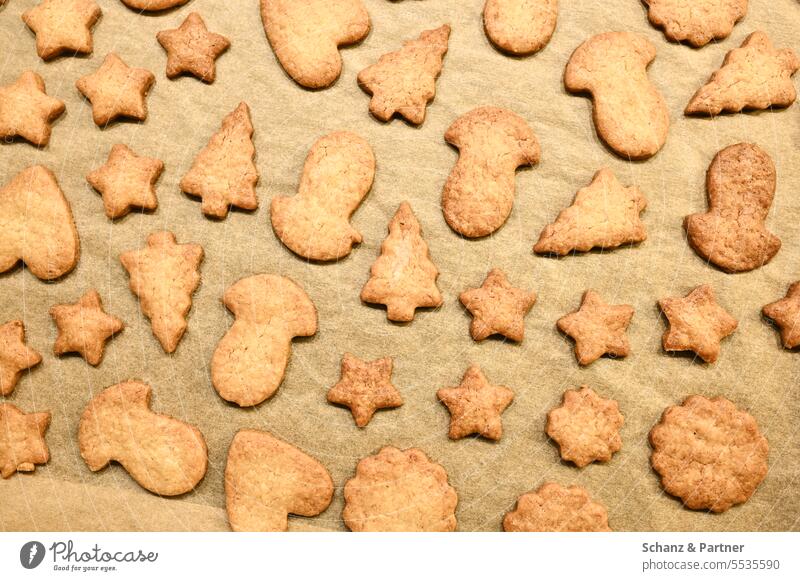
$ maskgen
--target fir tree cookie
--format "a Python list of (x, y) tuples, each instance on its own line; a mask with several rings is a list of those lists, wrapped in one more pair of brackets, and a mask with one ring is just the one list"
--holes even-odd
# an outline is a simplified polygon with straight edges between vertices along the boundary
[(393, 362), (392, 358), (386, 357), (373, 361), (364, 361), (346, 352), (341, 363), (341, 379), (327, 392), (327, 400), (331, 403), (344, 406), (349, 408), (356, 424), (359, 428), (365, 427), (370, 421), (377, 410), (400, 407), (403, 403), (402, 397), (391, 381)]
[(50, 424), (51, 416), (49, 412), (32, 413), (28, 414), (10, 403), (0, 403), (0, 476), (7, 479), (16, 472), (34, 472), (36, 464), (44, 464), (49, 461), (50, 455), (44, 436)]
[(161, 160), (137, 155), (125, 144), (115, 144), (112, 148), (105, 164), (88, 174), (86, 178), (90, 185), (101, 194), (106, 215), (111, 219), (117, 219), (127, 215), (132, 209), (138, 209), (151, 211), (157, 209), (158, 203), (155, 188), (155, 183), (163, 171), (164, 165)]
[(524, 318), (536, 302), (536, 293), (522, 290), (511, 285), (503, 271), (493, 268), (488, 274), (481, 287), (467, 290), (461, 293), (459, 297), (460, 301), (473, 317), (470, 327), (471, 336), (476, 341), (481, 341), (492, 335), (501, 335), (513, 341), (520, 342), (524, 339)]
[(634, 313), (634, 308), (628, 304), (614, 305), (606, 304), (597, 292), (588, 289), (584, 294), (579, 309), (560, 318), (557, 322), (557, 328), (575, 341), (575, 357), (581, 365), (588, 365), (604, 355), (615, 357), (624, 357), (630, 354), (630, 345), (626, 332)]
[(92, 52), (93, 48), (92, 28), (101, 16), (101, 8), (92, 0), (45, 0), (22, 14), (22, 19), (36, 36), (37, 55), (45, 61), (63, 54), (87, 54)]
[(129, 67), (119, 56), (112, 52), (107, 55), (99, 68), (93, 73), (76, 80), (76, 88), (91, 102), (93, 119), (96, 125), (101, 128), (118, 119), (144, 121), (147, 116), (146, 96), (155, 80), (154, 75), (146, 69)]
[(43, 79), (36, 73), (32, 71), (24, 71), (14, 83), (0, 87), (0, 139), (4, 140), (19, 137), (38, 147), (43, 147), (48, 144), (51, 134), (51, 123), (63, 114), (65, 110), (65, 104), (60, 100), (46, 94), (46, 88)]
[(59, 356), (68, 353), (78, 353), (91, 365), (95, 366), (99, 365), (103, 358), (106, 341), (123, 330), (124, 324), (120, 319), (105, 312), (99, 295), (96, 290), (90, 289), (75, 304), (61, 304), (51, 307), (50, 314), (59, 330), (54, 347), (54, 353)]
[(585, 489), (579, 486), (564, 487), (558, 484), (550, 482), (543, 485), (537, 490), (521, 495), (514, 510), (506, 514), (503, 520), (503, 529), (507, 532), (610, 532), (607, 510), (604, 505), (593, 500)]
[(41, 362), (42, 358), (40, 354), (25, 343), (25, 330), (24, 323), (19, 319), (0, 325), (0, 396), (5, 397), (11, 395), (23, 373)]
[(483, 18), (485, 34), (495, 47), (503, 51), (516, 56), (526, 56), (539, 51), (546, 46), (552, 36), (556, 26), (558, 14), (558, 0), (487, 0), (484, 7)]
[(648, 16), (651, 23), (655, 26), (663, 29), (665, 36), (673, 41), (686, 42), (697, 48), (704, 46), (713, 40), (720, 40), (729, 36), (737, 22), (743, 18), (747, 12), (748, 0), (643, 0), (648, 8)]

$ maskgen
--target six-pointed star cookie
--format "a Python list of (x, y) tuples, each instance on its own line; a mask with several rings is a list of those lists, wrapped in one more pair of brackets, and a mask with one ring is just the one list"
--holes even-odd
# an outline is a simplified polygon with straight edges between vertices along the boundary
[(124, 328), (124, 324), (120, 319), (104, 312), (99, 294), (92, 288), (82, 296), (77, 303), (55, 305), (50, 309), (50, 313), (58, 328), (58, 334), (54, 347), (55, 355), (61, 355), (67, 353), (79, 353), (90, 365), (97, 366), (102, 360), (106, 341), (118, 333)]
[(215, 79), (215, 60), (230, 47), (230, 42), (226, 37), (209, 31), (200, 15), (196, 12), (191, 12), (178, 29), (165, 30), (157, 33), (157, 40), (167, 53), (166, 76), (171, 79), (185, 73), (192, 75), (207, 83), (212, 83)]
[(533, 306), (536, 300), (536, 293), (524, 291), (511, 285), (506, 276), (500, 269), (493, 269), (488, 274), (481, 287), (465, 291), (460, 294), (460, 300), (473, 316), (470, 328), (471, 334), (474, 340), (481, 341), (494, 334), (502, 335), (514, 341), (521, 342), (524, 337), (524, 318)]
[(7, 479), (16, 472), (33, 472), (36, 464), (43, 464), (49, 461), (49, 451), (45, 442), (44, 435), (50, 423), (51, 416), (49, 412), (27, 414), (12, 404), (0, 403), (0, 476)]
[(403, 404), (402, 396), (391, 382), (393, 363), (392, 359), (388, 357), (369, 362), (360, 359), (347, 352), (342, 359), (341, 368), (341, 380), (328, 391), (327, 398), (329, 402), (348, 407), (358, 427), (366, 427), (377, 409), (396, 408)]
[(556, 321), (559, 330), (575, 340), (575, 356), (581, 365), (588, 365), (605, 354), (617, 357), (627, 356), (630, 352), (630, 346), (626, 331), (634, 314), (632, 305), (609, 305), (602, 300), (599, 294), (592, 290), (587, 290), (584, 294), (579, 310), (570, 313)]
[(437, 391), (437, 397), (449, 409), (451, 416), (449, 435), (450, 439), (459, 439), (472, 434), (478, 434), (488, 439), (499, 440), (503, 433), (501, 415), (514, 399), (514, 392), (507, 387), (490, 384), (478, 365), (473, 364), (467, 370), (460, 385), (456, 387), (443, 388)]
[(711, 285), (703, 285), (695, 288), (686, 297), (680, 298), (671, 297), (659, 300), (658, 304), (668, 320), (669, 326), (662, 338), (663, 348), (667, 351), (693, 351), (707, 363), (716, 362), (720, 352), (720, 340), (733, 333), (739, 322), (717, 304)]
[(152, 211), (157, 208), (158, 203), (154, 186), (165, 166), (161, 160), (136, 155), (130, 148), (123, 144), (116, 144), (112, 148), (107, 161), (104, 165), (88, 174), (86, 179), (102, 196), (106, 215), (113, 220), (128, 214), (133, 207)]
[(116, 53), (109, 53), (98, 70), (77, 80), (76, 87), (91, 103), (94, 122), (102, 128), (117, 118), (125, 118), (143, 121), (147, 116), (146, 96), (155, 79), (154, 75), (146, 69), (129, 67)]
[(51, 134), (50, 123), (59, 117), (66, 109), (63, 102), (46, 94), (44, 81), (37, 73), (30, 71), (24, 71), (14, 83), (0, 87), (0, 139), (20, 137), (39, 147), (47, 145)]
[(42, 359), (40, 354), (26, 345), (24, 325), (22, 321), (16, 320), (0, 326), (0, 396), (7, 396), (11, 394), (23, 371), (28, 369), (40, 363)]
[(102, 14), (101, 10), (94, 0), (46, 0), (22, 14), (22, 20), (35, 33), (37, 53), (45, 61), (65, 53), (80, 54), (91, 53), (93, 49), (92, 28)]
[(765, 316), (773, 320), (780, 329), (782, 341), (785, 348), (789, 349), (793, 349), (800, 346), (800, 280), (790, 286), (786, 295), (783, 299), (764, 306), (762, 311)]

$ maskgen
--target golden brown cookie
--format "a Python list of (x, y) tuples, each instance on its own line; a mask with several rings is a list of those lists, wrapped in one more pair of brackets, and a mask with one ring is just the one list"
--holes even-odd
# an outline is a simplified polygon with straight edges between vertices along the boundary
[(368, 142), (354, 133), (341, 131), (329, 134), (317, 140), (310, 150), (306, 159), (297, 195), (293, 196), (277, 196), (272, 199), (270, 211), (272, 226), (277, 236), (287, 247), (300, 256), (313, 260), (324, 261), (336, 260), (349, 254), (354, 244), (361, 243), (362, 235), (351, 226), (349, 220), (371, 188), (375, 172), (375, 159), (373, 151)]
[(436, 283), (439, 272), (431, 260), (427, 243), (423, 239), (420, 225), (408, 202), (402, 202), (389, 225), (389, 234), (381, 246), (381, 254), (372, 265), (370, 278), (361, 291), (361, 300), (367, 303), (387, 305), (387, 318), (392, 321), (405, 322), (413, 321), (416, 308), (427, 307), (438, 307), (444, 302)]
[(503, 431), (501, 415), (514, 399), (514, 391), (504, 386), (490, 384), (478, 365), (472, 364), (466, 371), (459, 386), (439, 389), (436, 397), (450, 410), (451, 418), (448, 436), (452, 439), (460, 439), (469, 435), (476, 434), (491, 440), (499, 440), (502, 436)]
[(695, 47), (702, 47), (714, 40), (720, 40), (729, 36), (737, 22), (743, 18), (747, 12), (748, 0), (643, 0), (648, 7), (648, 16), (651, 23), (655, 26), (663, 29), (665, 36), (671, 40), (681, 42), (685, 41)]
[(427, 104), (431, 102), (435, 95), (435, 83), (442, 69), (444, 57), (448, 49), (448, 42), (450, 31), (449, 25), (444, 25), (436, 29), (424, 31), (419, 38), (405, 42), (402, 48), (397, 51), (385, 54), (374, 64), (361, 71), (357, 77), (359, 86), (372, 97), (369, 108), (371, 113), (379, 120), (387, 122), (396, 114), (417, 125), (424, 123)]
[(224, 220), (231, 205), (246, 210), (254, 210), (259, 206), (255, 186), (259, 178), (258, 171), (254, 163), (255, 149), (252, 139), (254, 129), (251, 122), (249, 106), (242, 101), (236, 109), (223, 119), (220, 130), (212, 136), (206, 147), (197, 155), (192, 166), (180, 183), (181, 190), (187, 194), (201, 199), (201, 211), (207, 216)]
[(685, 507), (721, 513), (733, 506), (747, 501), (767, 474), (769, 447), (754, 418), (722, 396), (710, 399), (699, 395), (691, 395), (679, 406), (671, 406), (664, 411), (660, 422), (650, 431), (649, 438), (653, 451), (651, 457), (652, 468), (661, 476), (661, 483), (666, 492), (682, 499)]
[(721, 307), (717, 304), (712, 286), (706, 284), (697, 287), (683, 298), (666, 298), (658, 301), (659, 306), (667, 318), (669, 325), (663, 336), (662, 343), (665, 351), (693, 351), (707, 363), (714, 363), (719, 357), (721, 340), (734, 332), (738, 325), (737, 321)]
[(524, 317), (536, 303), (536, 293), (522, 290), (511, 285), (503, 271), (496, 268), (489, 272), (481, 287), (467, 290), (459, 294), (460, 301), (473, 317), (470, 327), (471, 336), (476, 341), (481, 341), (492, 335), (501, 335), (513, 341), (520, 342), (524, 339)]
[(555, 31), (558, 14), (558, 0), (487, 0), (484, 7), (483, 19), (486, 36), (497, 48), (507, 53), (518, 56), (525, 56), (540, 51), (549, 41)]
[(0, 396), (6, 397), (12, 393), (23, 372), (39, 364), (43, 358), (39, 353), (25, 344), (25, 330), (24, 323), (19, 319), (0, 325)]
[(523, 494), (518, 500), (514, 511), (507, 513), (503, 520), (503, 529), (507, 532), (610, 532), (606, 506), (592, 500), (586, 490), (579, 486), (562, 487), (558, 484), (550, 482), (543, 485), (536, 491)]
[(668, 110), (663, 97), (647, 76), (647, 68), (656, 56), (656, 47), (642, 35), (628, 32), (610, 32), (594, 36), (577, 48), (570, 58), (565, 71), (564, 82), (570, 92), (590, 93), (594, 102), (593, 119), (598, 136), (614, 151), (624, 158), (645, 159), (655, 155), (665, 143), (670, 123)]
[(209, 31), (199, 13), (191, 12), (177, 29), (161, 30), (156, 37), (158, 41), (167, 53), (166, 76), (172, 79), (184, 74), (192, 75), (207, 83), (214, 83), (216, 70), (215, 64), (216, 59), (230, 47), (230, 42), (226, 37)]
[(93, 51), (93, 40), (91, 30), (102, 14), (100, 7), (92, 0), (45, 0), (22, 14), (22, 19), (36, 36), (37, 55), (45, 61), (63, 54), (87, 54)]
[(355, 476), (346, 483), (344, 489), (345, 504), (343, 518), (348, 528), (357, 532), (450, 532), (456, 529), (455, 511), (458, 500), (456, 491), (448, 482), (448, 477), (443, 467), (429, 459), (422, 450), (411, 448), (403, 451), (391, 446), (385, 446), (375, 455), (364, 458), (358, 463)]
[(342, 63), (339, 47), (355, 44), (365, 38), (370, 30), (370, 18), (361, 0), (261, 0), (261, 16), (267, 38), (280, 63), (289, 76), (302, 86), (313, 89), (325, 88), (334, 83), (341, 73)]
[(79, 353), (90, 365), (97, 366), (102, 361), (106, 341), (123, 330), (124, 324), (122, 320), (105, 312), (99, 295), (96, 290), (90, 289), (75, 304), (61, 304), (51, 307), (50, 313), (58, 329), (58, 335), (55, 341), (54, 350), (55, 355), (62, 355), (66, 353)]
[(111, 219), (116, 219), (127, 215), (132, 209), (155, 210), (158, 205), (155, 184), (165, 167), (161, 160), (137, 155), (125, 144), (115, 144), (112, 148), (105, 164), (88, 174), (86, 178), (90, 185), (101, 194), (106, 215)]
[(785, 297), (777, 301), (764, 306), (762, 310), (763, 314), (774, 322), (780, 329), (781, 339), (785, 348), (789, 349), (793, 349), (800, 346), (800, 280), (790, 286)]
[(346, 352), (341, 363), (341, 379), (327, 392), (327, 400), (332, 403), (348, 407), (351, 411), (354, 421), (358, 427), (365, 427), (370, 421), (377, 410), (400, 407), (403, 403), (403, 399), (391, 381), (393, 362), (392, 358), (387, 357), (373, 361), (364, 361)]
[(193, 294), (200, 283), (199, 269), (204, 255), (202, 246), (195, 244), (177, 244), (175, 235), (167, 231), (161, 231), (149, 235), (146, 248), (121, 254), (120, 261), (129, 274), (131, 291), (139, 298), (141, 311), (150, 319), (153, 332), (165, 351), (169, 353), (174, 352), (187, 328), (186, 318), (191, 308)]
[(112, 52), (107, 55), (99, 69), (93, 73), (80, 78), (76, 82), (77, 89), (91, 102), (93, 119), (97, 126), (104, 127), (114, 120), (121, 119), (144, 121), (147, 116), (146, 96), (155, 80), (154, 75), (146, 69), (129, 67), (119, 56)]
[(731, 50), (725, 57), (722, 68), (713, 73), (708, 83), (699, 89), (691, 99), (685, 110), (685, 114), (716, 115), (723, 112), (736, 113), (746, 110), (780, 108), (787, 107), (793, 103), (796, 97), (796, 90), (791, 78), (800, 68), (800, 59), (791, 48), (775, 49), (767, 34), (757, 30), (747, 37), (741, 47)]
[(16, 472), (34, 472), (36, 464), (46, 464), (49, 460), (49, 452), (44, 435), (50, 424), (51, 416), (50, 412), (33, 413), (27, 414), (12, 404), (6, 403), (0, 403), (0, 476), (7, 479)]
[(288, 516), (292, 514), (308, 517), (316, 516), (325, 511), (331, 502), (335, 490), (329, 471), (317, 460), (296, 447), (281, 440), (267, 432), (244, 429), (237, 432), (229, 448), (225, 472), (226, 508), (231, 529), (238, 532), (275, 532), (288, 530)]
[(562, 405), (551, 410), (547, 415), (546, 434), (558, 444), (562, 460), (569, 461), (582, 468), (595, 461), (604, 462), (611, 460), (613, 454), (621, 449), (622, 441), (619, 431), (624, 422), (624, 416), (620, 413), (618, 403), (614, 400), (602, 398), (589, 387), (584, 385), (577, 390), (564, 391)]
[(701, 257), (728, 272), (739, 272), (748, 271), (761, 267), (772, 259), (781, 247), (781, 241), (764, 227), (774, 196), (776, 185), (776, 174), (774, 165), (769, 155), (756, 145), (748, 143), (740, 143), (728, 147), (717, 153), (708, 170), (706, 180), (708, 199), (708, 209), (707, 213), (688, 215), (684, 223), (690, 245)]
[(26, 168), (20, 172), (0, 190), (0, 223), (9, 225), (0, 229), (0, 273), (8, 271), (22, 261), (32, 274), (42, 280), (53, 280), (61, 277), (73, 270), (78, 261), (80, 253), (80, 242), (70, 205), (59, 186), (53, 173), (47, 168), (38, 165)]
[(0, 139), (4, 140), (19, 137), (38, 147), (43, 147), (49, 143), (51, 132), (50, 124), (65, 112), (65, 104), (60, 100), (47, 95), (44, 81), (38, 74), (32, 71), (24, 71), (14, 83), (0, 87)]
[(161, 11), (177, 7), (187, 3), (190, 0), (121, 0), (125, 5), (132, 9), (148, 12), (151, 11)]
[(317, 330), (317, 311), (311, 300), (302, 288), (291, 280), (282, 276), (262, 274), (243, 278), (227, 289), (223, 297), (223, 304), (234, 314), (235, 322), (216, 346), (211, 363), (211, 376), (213, 385), (221, 397), (240, 406), (254, 406), (271, 397), (281, 384), (291, 353), (291, 345), (293, 337), (305, 337), (314, 335)]
[(630, 345), (626, 332), (635, 311), (631, 304), (611, 305), (604, 302), (598, 293), (592, 290), (586, 290), (579, 309), (560, 318), (557, 322), (557, 328), (575, 341), (575, 357), (581, 365), (588, 365), (604, 355), (615, 357), (624, 357), (630, 354)]
[(511, 213), (515, 196), (515, 175), (518, 167), (538, 164), (540, 156), (540, 147), (534, 132), (520, 116), (506, 109), (491, 107), (482, 107), (473, 110), (458, 118), (445, 132), (445, 140), (459, 150), (459, 157), (444, 186), (442, 196), (442, 207), (445, 218), (450, 227), (458, 233), (469, 238), (482, 237), (491, 234), (503, 225)]
[(594, 248), (611, 249), (624, 245), (639, 243), (647, 239), (646, 229), (640, 218), (640, 214), (647, 207), (647, 200), (636, 186), (624, 187), (609, 168), (603, 168), (596, 173), (590, 185), (578, 191), (572, 205), (560, 212), (555, 222), (546, 226), (542, 231), (538, 241), (534, 246), (534, 252), (542, 254), (566, 255), (574, 251), (586, 252)]

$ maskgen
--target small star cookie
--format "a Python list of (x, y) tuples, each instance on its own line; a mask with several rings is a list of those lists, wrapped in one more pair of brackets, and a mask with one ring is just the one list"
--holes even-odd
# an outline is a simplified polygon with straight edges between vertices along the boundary
[(462, 292), (459, 297), (461, 302), (473, 316), (470, 329), (473, 340), (481, 341), (492, 335), (501, 335), (513, 341), (519, 342), (524, 339), (524, 318), (536, 302), (536, 293), (524, 291), (511, 285), (503, 271), (494, 268), (488, 274), (481, 287)]
[(42, 358), (40, 354), (26, 345), (24, 323), (18, 319), (0, 326), (0, 396), (9, 396), (13, 391), (23, 371), (35, 366), (41, 362)]
[(157, 40), (167, 53), (166, 76), (171, 79), (175, 78), (185, 73), (192, 75), (207, 83), (214, 83), (216, 70), (215, 65), (216, 59), (230, 47), (230, 42), (226, 37), (209, 31), (199, 13), (191, 12), (179, 28), (161, 31), (157, 35)]
[(780, 329), (782, 341), (785, 348), (789, 349), (793, 349), (800, 346), (800, 280), (790, 286), (785, 298), (767, 305), (763, 307), (763, 314), (767, 317), (773, 320)]
[(4, 140), (16, 137), (22, 138), (39, 147), (47, 145), (51, 134), (50, 124), (64, 113), (65, 105), (62, 101), (46, 94), (45, 84), (41, 76), (32, 71), (24, 71), (14, 83), (0, 87), (0, 139)]
[(100, 297), (96, 290), (91, 289), (82, 296), (77, 303), (55, 305), (50, 309), (50, 313), (58, 328), (58, 334), (54, 347), (54, 354), (61, 355), (68, 353), (79, 353), (90, 365), (97, 366), (102, 360), (106, 341), (124, 329), (124, 323), (118, 318), (108, 314), (104, 311)]
[(501, 414), (513, 402), (514, 394), (512, 390), (504, 386), (490, 384), (478, 365), (471, 365), (464, 374), (461, 384), (456, 387), (443, 388), (437, 391), (437, 398), (447, 407), (451, 414), (449, 437), (455, 440), (473, 434), (477, 434), (491, 440), (499, 440), (503, 433)]
[(575, 355), (580, 365), (588, 365), (606, 354), (616, 357), (624, 357), (630, 354), (630, 345), (626, 332), (635, 311), (631, 305), (610, 305), (604, 302), (598, 293), (592, 290), (586, 290), (579, 309), (557, 320), (557, 328), (575, 341)]
[(146, 69), (129, 67), (119, 56), (112, 52), (107, 55), (99, 69), (93, 73), (80, 78), (76, 83), (78, 90), (91, 102), (94, 122), (100, 127), (105, 127), (112, 121), (121, 118), (143, 121), (147, 116), (146, 96), (155, 80), (154, 75)]
[(592, 500), (586, 490), (579, 486), (564, 487), (553, 482), (542, 485), (537, 491), (523, 494), (518, 500), (515, 510), (506, 514), (503, 520), (503, 529), (507, 532), (610, 532), (606, 507)]
[(12, 404), (0, 403), (0, 476), (7, 479), (16, 472), (31, 472), (35, 470), (35, 465), (48, 463), (49, 458), (49, 451), (44, 438), (45, 433), (50, 424), (51, 414), (47, 412), (27, 414)]
[(115, 144), (110, 151), (107, 162), (102, 166), (88, 174), (86, 178), (92, 187), (101, 193), (106, 214), (111, 220), (126, 216), (132, 209), (156, 210), (158, 203), (154, 185), (163, 171), (164, 165), (161, 160), (136, 155), (130, 148), (123, 144)]
[(37, 55), (45, 61), (66, 53), (77, 54), (87, 54), (93, 51), (93, 40), (91, 30), (102, 14), (100, 7), (92, 0), (44, 0), (38, 5), (22, 14), (22, 19), (36, 36)]
[(669, 322), (669, 327), (665, 332), (662, 340), (664, 351), (693, 351), (707, 363), (714, 363), (719, 357), (721, 340), (734, 332), (739, 322), (717, 304), (712, 286), (706, 284), (697, 287), (683, 298), (667, 298), (659, 300), (658, 304)]
[(403, 404), (403, 400), (399, 392), (391, 382), (393, 363), (392, 358), (388, 357), (368, 362), (346, 353), (342, 359), (341, 368), (341, 380), (328, 391), (327, 398), (329, 402), (350, 408), (353, 417), (358, 427), (364, 427), (369, 423), (375, 412), (380, 409), (399, 407)]

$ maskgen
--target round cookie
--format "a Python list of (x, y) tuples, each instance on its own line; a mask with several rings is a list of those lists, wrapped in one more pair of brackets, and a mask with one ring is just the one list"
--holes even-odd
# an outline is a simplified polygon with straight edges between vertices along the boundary
[(579, 486), (564, 487), (553, 482), (542, 485), (537, 491), (523, 494), (518, 500), (515, 510), (506, 514), (503, 520), (503, 530), (507, 532), (609, 532), (607, 509), (601, 504), (593, 501), (586, 490)]
[(530, 55), (544, 48), (551, 38), (556, 26), (558, 13), (558, 0), (487, 0), (483, 15), (485, 32), (488, 39), (499, 49), (510, 54), (520, 56)]

